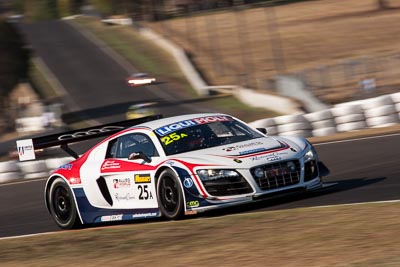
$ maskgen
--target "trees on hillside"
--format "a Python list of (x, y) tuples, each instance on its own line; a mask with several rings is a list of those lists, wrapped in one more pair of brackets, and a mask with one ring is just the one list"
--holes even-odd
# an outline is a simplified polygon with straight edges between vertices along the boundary
[(0, 20), (0, 90), (0, 98), (7, 97), (10, 92), (21, 80), (26, 79), (28, 75), (29, 63), (29, 52), (26, 48), (22, 37), (16, 30), (13, 25)]

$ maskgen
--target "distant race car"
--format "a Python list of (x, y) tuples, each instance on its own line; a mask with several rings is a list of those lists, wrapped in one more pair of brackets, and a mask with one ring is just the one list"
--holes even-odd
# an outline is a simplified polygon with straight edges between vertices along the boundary
[[(297, 137), (267, 136), (264, 129), (256, 129), (233, 117), (225, 114), (205, 113), (162, 118), (158, 115), (152, 116), (31, 139), (16, 141), (21, 160), (35, 159), (34, 150), (59, 145), (77, 159), (52, 171), (45, 187), (45, 202), (48, 210), (58, 226), (65, 229), (75, 228), (87, 224), (116, 221), (122, 221), (163, 216), (169, 219), (177, 219), (184, 215), (260, 200), (290, 193), (314, 190), (323, 187), (322, 177), (329, 173), (327, 167), (320, 161), (314, 148), (306, 139)], [(67, 144), (100, 137), (109, 136), (79, 157)]]
[(131, 105), (126, 113), (126, 119), (130, 120), (131, 119), (135, 119), (148, 116), (155, 115), (156, 113), (155, 105), (158, 104), (155, 102), (145, 102), (147, 103), (143, 103)]
[(127, 78), (126, 81), (129, 86), (134, 86), (132, 87), (138, 86), (151, 84), (155, 82), (156, 82), (156, 78), (149, 76), (149, 74), (145, 73), (134, 73)]

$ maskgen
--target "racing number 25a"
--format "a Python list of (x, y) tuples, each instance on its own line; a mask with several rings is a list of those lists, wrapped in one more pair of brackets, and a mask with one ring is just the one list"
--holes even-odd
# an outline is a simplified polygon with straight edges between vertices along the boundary
[(187, 134), (183, 133), (179, 134), (175, 133), (172, 133), (162, 138), (161, 139), (162, 142), (166, 145), (168, 145), (175, 141), (180, 140), (180, 139), (188, 136)]
[(138, 185), (138, 188), (140, 192), (139, 193), (139, 200), (144, 200), (153, 199), (153, 197), (151, 193), (151, 192), (148, 191), (148, 185)]

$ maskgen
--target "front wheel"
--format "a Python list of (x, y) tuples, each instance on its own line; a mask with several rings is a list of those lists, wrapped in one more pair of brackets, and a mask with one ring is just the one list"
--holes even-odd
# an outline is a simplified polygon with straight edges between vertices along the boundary
[(50, 187), (48, 196), (50, 212), (54, 220), (59, 227), (63, 229), (68, 229), (79, 228), (81, 225), (78, 215), (73, 195), (71, 190), (67, 183), (61, 178), (56, 178), (53, 182)]
[(161, 214), (166, 218), (174, 220), (179, 219), (182, 217), (184, 211), (183, 200), (183, 194), (181, 189), (180, 182), (178, 178), (172, 170), (166, 168), (161, 174), (157, 182), (157, 197)]

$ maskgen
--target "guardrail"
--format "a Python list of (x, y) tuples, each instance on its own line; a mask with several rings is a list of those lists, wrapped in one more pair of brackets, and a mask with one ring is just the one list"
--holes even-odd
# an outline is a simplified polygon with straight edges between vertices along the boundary
[[(304, 137), (322, 136), (326, 136), (341, 132), (347, 132), (360, 130), (366, 128), (386, 127), (400, 123), (400, 92), (397, 93), (364, 100), (349, 102), (336, 105), (331, 108), (307, 114), (302, 113), (262, 119), (248, 123), (254, 127), (263, 127), (267, 128), (269, 135), (292, 135)], [(47, 177), (51, 171), (73, 160), (71, 156), (61, 158), (52, 158), (44, 160), (21, 162), (14, 160), (4, 162), (0, 162), (0, 183), (13, 182), (23, 180)]]

